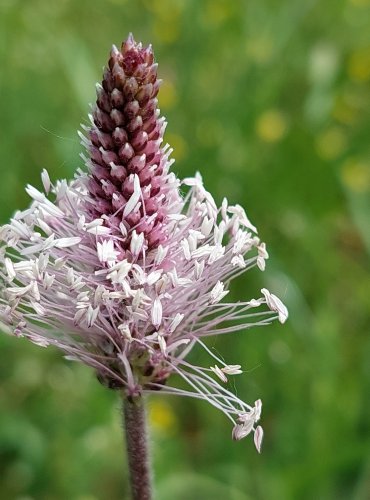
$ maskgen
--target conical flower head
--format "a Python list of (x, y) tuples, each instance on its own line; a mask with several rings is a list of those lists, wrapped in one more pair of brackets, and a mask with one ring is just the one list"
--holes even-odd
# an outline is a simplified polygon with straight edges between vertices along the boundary
[(91, 127), (85, 127), (88, 134), (88, 139), (81, 134), (82, 140), (88, 151), (86, 162), (89, 172), (87, 188), (91, 197), (86, 208), (92, 219), (104, 218), (104, 225), (111, 228), (111, 233), (126, 238), (122, 249), (129, 249), (133, 235), (142, 234), (142, 247), (150, 249), (165, 241), (167, 234), (168, 214), (177, 210), (179, 201), (178, 186), (174, 175), (168, 172), (170, 166), (169, 155), (171, 151), (168, 145), (161, 147), (166, 123), (159, 110), (157, 96), (161, 81), (157, 77), (157, 68), (151, 47), (143, 48), (141, 44), (136, 44), (131, 34), (119, 51), (114, 45), (111, 51), (109, 63), (104, 72), (102, 84), (97, 86), (97, 100), (91, 116)]
[[(102, 383), (113, 388), (122, 388), (131, 396), (158, 391), (204, 399), (222, 411), (234, 424), (233, 439), (241, 439), (254, 431), (255, 445), (260, 449), (263, 434), (261, 426), (256, 426), (261, 414), (261, 403), (258, 399), (253, 406), (248, 405), (226, 388), (228, 378), (242, 373), (241, 365), (228, 365), (207, 347), (204, 338), (214, 335), (225, 334), (267, 324), (276, 319), (283, 323), (287, 317), (287, 309), (277, 297), (264, 288), (260, 298), (233, 303), (226, 300), (232, 279), (256, 266), (263, 271), (268, 254), (242, 207), (229, 204), (226, 198), (218, 208), (212, 196), (205, 188), (200, 175), (180, 181), (170, 172), (169, 145), (161, 146), (165, 123), (159, 116), (156, 98), (159, 82), (151, 48), (144, 48), (130, 36), (120, 51), (113, 47), (89, 126), (81, 137), (89, 155), (85, 158), (87, 171), (78, 170), (73, 182), (59, 181), (52, 185), (45, 170), (42, 175), (45, 194), (30, 186), (26, 190), (33, 200), (29, 208), (15, 214), (11, 222), (1, 228), (1, 279), (0, 312), (2, 321), (9, 333), (24, 337), (41, 346), (53, 345), (65, 352), (68, 358), (81, 361), (95, 368)], [(186, 356), (195, 345), (201, 346), (212, 358), (212, 365), (205, 368), (191, 364)], [(176, 373), (188, 384), (188, 390), (172, 387), (170, 375)]]

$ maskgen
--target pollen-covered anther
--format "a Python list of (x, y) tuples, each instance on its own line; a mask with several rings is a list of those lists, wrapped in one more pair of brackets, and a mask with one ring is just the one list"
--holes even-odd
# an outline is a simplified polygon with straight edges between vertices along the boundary
[(226, 365), (221, 368), (222, 372), (228, 375), (237, 375), (243, 373), (243, 372), (241, 369), (241, 365)]
[(137, 234), (135, 229), (134, 231), (133, 229), (130, 246), (130, 251), (133, 256), (136, 257), (140, 254), (143, 248), (144, 242), (144, 233)]
[(266, 250), (266, 246), (265, 243), (260, 243), (257, 248), (258, 252), (257, 261), (257, 266), (258, 266), (260, 270), (264, 271), (265, 269), (265, 260), (269, 258), (269, 256)]
[(157, 338), (158, 342), (161, 352), (164, 356), (167, 356), (167, 346), (166, 341), (163, 335), (159, 334)]
[(218, 281), (211, 291), (210, 294), (210, 302), (211, 304), (215, 304), (221, 301), (229, 292), (229, 290), (224, 290), (224, 285), (225, 284), (220, 281)]
[(282, 302), (276, 295), (272, 294), (265, 288), (264, 287), (261, 291), (265, 298), (268, 307), (273, 311), (277, 312), (278, 314), (279, 319), (280, 323), (283, 323), (287, 320), (288, 316), (288, 311), (286, 307)]
[(50, 190), (51, 186), (51, 183), (49, 175), (46, 169), (43, 169), (41, 176), (42, 181), (45, 191), (46, 194), (48, 194)]
[(119, 253), (116, 249), (115, 251), (113, 240), (107, 240), (105, 238), (102, 242), (98, 242), (97, 245), (97, 254), (100, 261), (100, 262), (105, 263), (114, 263), (118, 257)]
[(130, 343), (133, 341), (133, 337), (132, 337), (130, 329), (127, 323), (123, 323), (119, 325), (118, 328), (123, 337)]
[(259, 453), (261, 453), (261, 449), (263, 438), (264, 433), (262, 427), (258, 425), (254, 432), (254, 443), (256, 448)]
[(154, 300), (151, 313), (151, 317), (152, 323), (155, 327), (159, 327), (162, 321), (162, 314), (163, 310), (161, 301), (158, 297)]
[(177, 313), (171, 322), (169, 326), (169, 330), (172, 334), (175, 331), (184, 318), (184, 314), (180, 313)]
[(240, 424), (236, 424), (233, 429), (232, 433), (232, 437), (233, 439), (238, 441), (244, 438), (249, 435), (252, 431), (254, 426), (254, 421), (252, 420), (248, 420), (247, 422)]
[(231, 261), (231, 265), (234, 266), (244, 269), (243, 268), (247, 267), (244, 259), (242, 255), (239, 254), (239, 255), (234, 256)]
[(228, 381), (228, 380), (223, 370), (221, 369), (216, 365), (212, 367), (212, 365), (210, 368), (213, 373), (215, 373), (222, 382), (227, 383)]

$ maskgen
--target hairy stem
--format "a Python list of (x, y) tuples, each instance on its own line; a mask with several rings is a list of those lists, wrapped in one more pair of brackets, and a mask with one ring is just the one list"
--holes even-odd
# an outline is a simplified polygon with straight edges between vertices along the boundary
[(126, 439), (126, 443), (132, 495), (132, 500), (151, 500), (152, 496), (151, 491), (151, 477), (148, 447), (148, 440), (146, 426), (146, 415), (143, 397), (132, 398), (123, 397), (123, 422), (125, 430)]

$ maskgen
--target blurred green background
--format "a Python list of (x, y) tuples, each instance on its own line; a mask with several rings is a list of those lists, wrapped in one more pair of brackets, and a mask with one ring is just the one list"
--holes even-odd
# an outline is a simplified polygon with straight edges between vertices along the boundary
[[(77, 129), (86, 116), (112, 42), (119, 44), (129, 31), (145, 43), (153, 43), (164, 83), (159, 104), (169, 123), (165, 139), (174, 147), (175, 171), (181, 178), (200, 170), (208, 188), (219, 202), (225, 195), (231, 202), (243, 204), (271, 252), (265, 274), (254, 270), (234, 284), (234, 297), (253, 298), (264, 284), (283, 299), (290, 309), (289, 323), (241, 333), (208, 342), (231, 363), (241, 363), (247, 372), (236, 380), (238, 394), (250, 403), (260, 396), (264, 403), (263, 425), (266, 432), (262, 456), (257, 454), (250, 439), (232, 443), (230, 423), (216, 410), (200, 402), (154, 396), (149, 400), (156, 485), (159, 500), (291, 500), (370, 499), (370, 394), (369, 279), (370, 151), (369, 146), (370, 0), (269, 0), (109, 0), (0, 0), (0, 172), (0, 219), (4, 224), (16, 208), (25, 208), (29, 202), (23, 188), (27, 182), (40, 187), (40, 171), (46, 166), (52, 178), (69, 177), (82, 164)], [(118, 395), (101, 387), (90, 369), (64, 361), (59, 352), (42, 349), (2, 334), (0, 340), (0, 500), (116, 500), (128, 497), (125, 459), (123, 458)]]

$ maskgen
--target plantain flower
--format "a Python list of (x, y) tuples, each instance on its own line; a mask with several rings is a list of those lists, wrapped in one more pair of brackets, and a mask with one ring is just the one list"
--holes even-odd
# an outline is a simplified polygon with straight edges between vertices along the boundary
[[(97, 85), (97, 101), (87, 124), (79, 134), (87, 153), (83, 156), (86, 167), (77, 171), (73, 180), (51, 182), (46, 171), (42, 172), (43, 193), (29, 185), (26, 190), (32, 201), (26, 210), (17, 212), (0, 230), (0, 278), (2, 282), (0, 297), (0, 312), (3, 329), (43, 347), (54, 346), (62, 350), (68, 359), (77, 360), (95, 368), (100, 382), (111, 388), (123, 389), (129, 398), (155, 392), (194, 397), (207, 401), (225, 414), (233, 423), (232, 437), (238, 440), (253, 432), (256, 446), (260, 451), (263, 432), (258, 423), (261, 412), (261, 400), (250, 406), (226, 388), (227, 379), (243, 372), (240, 365), (228, 365), (208, 348), (205, 341), (210, 336), (227, 334), (270, 323), (277, 318), (282, 323), (287, 319), (287, 310), (278, 298), (263, 288), (258, 299), (228, 302), (230, 281), (256, 266), (263, 271), (268, 254), (243, 208), (224, 199), (219, 208), (204, 186), (200, 174), (180, 181), (170, 169), (172, 149), (163, 140), (166, 123), (158, 108), (157, 96), (160, 84), (151, 46), (144, 48), (130, 36), (119, 50), (113, 46), (101, 85)], [(205, 349), (211, 358), (210, 367), (195, 366), (186, 359), (195, 344)], [(187, 383), (180, 388), (170, 384), (175, 373)]]

